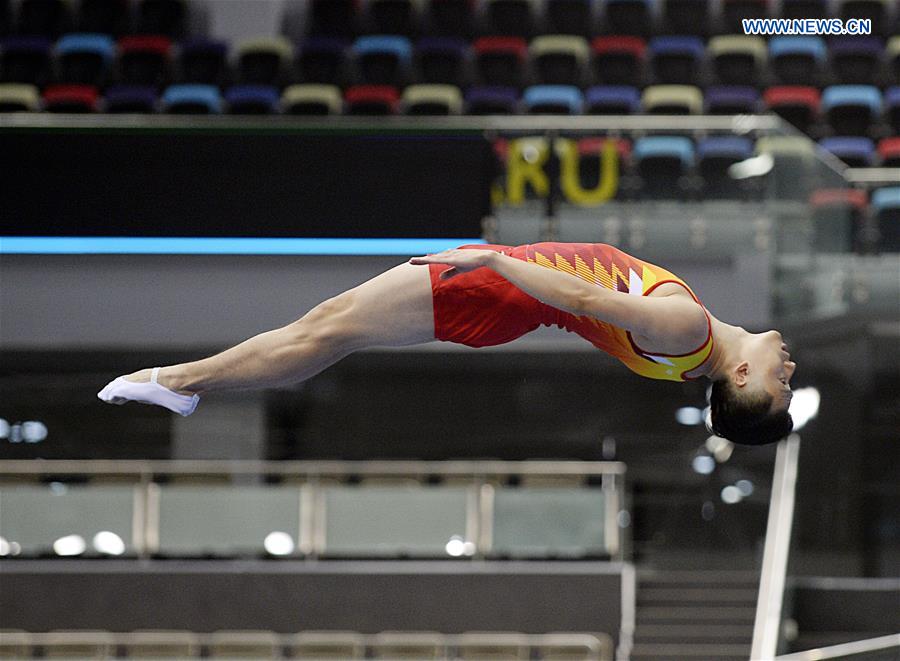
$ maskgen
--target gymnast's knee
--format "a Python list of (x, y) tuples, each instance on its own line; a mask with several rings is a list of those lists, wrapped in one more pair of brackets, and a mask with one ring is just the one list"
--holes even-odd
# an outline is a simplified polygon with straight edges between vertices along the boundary
[(351, 290), (328, 299), (319, 304), (298, 320), (287, 327), (299, 342), (312, 343), (322, 350), (333, 350), (337, 351), (356, 350), (363, 341), (356, 312), (358, 306), (357, 293)]

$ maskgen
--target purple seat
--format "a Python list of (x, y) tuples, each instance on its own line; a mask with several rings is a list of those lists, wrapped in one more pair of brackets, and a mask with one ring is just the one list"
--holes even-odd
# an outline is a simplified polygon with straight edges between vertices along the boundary
[(32, 84), (42, 88), (48, 81), (50, 73), (50, 58), (51, 42), (49, 38), (37, 36), (11, 36), (4, 39), (0, 47), (0, 82)]
[(876, 80), (884, 47), (882, 40), (875, 36), (837, 36), (831, 41), (829, 50), (832, 70), (838, 83), (855, 84), (871, 84)]
[(516, 114), (518, 110), (518, 93), (516, 89), (511, 87), (483, 86), (477, 86), (469, 89), (465, 98), (466, 102), (467, 114), (477, 115), (500, 114)]
[(105, 95), (106, 113), (153, 113), (157, 111), (157, 94), (154, 86), (122, 85), (118, 85), (109, 88)]
[(719, 115), (728, 114), (751, 114), (759, 111), (760, 96), (756, 88), (748, 86), (712, 86), (706, 89), (705, 100), (706, 113)]
[(459, 38), (451, 37), (426, 37), (418, 41), (416, 50), (415, 61), (419, 79), (424, 83), (435, 84), (449, 84), (459, 86), (463, 86), (465, 82), (465, 59), (468, 43)]
[(656, 82), (666, 84), (696, 84), (699, 75), (700, 65), (704, 57), (705, 47), (703, 40), (695, 36), (662, 36), (651, 39), (648, 45), (648, 56)]
[(225, 41), (200, 38), (194, 38), (182, 42), (179, 55), (180, 77), (181, 82), (188, 83), (221, 85), (226, 83), (228, 79), (228, 66), (227, 62), (228, 50), (228, 45)]
[(640, 111), (640, 92), (636, 87), (626, 86), (595, 86), (588, 89), (585, 94), (585, 113), (590, 114), (616, 115), (621, 114), (632, 114)]

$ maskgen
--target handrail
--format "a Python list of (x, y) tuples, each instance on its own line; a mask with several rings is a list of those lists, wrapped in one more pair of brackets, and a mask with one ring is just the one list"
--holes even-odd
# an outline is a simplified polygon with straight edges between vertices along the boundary
[(265, 461), (243, 460), (32, 460), (0, 460), (0, 478), (9, 475), (132, 475), (136, 477), (152, 474), (191, 475), (264, 475), (344, 476), (348, 475), (411, 476), (432, 475), (449, 476), (526, 475), (583, 476), (624, 475), (626, 468), (624, 463), (612, 461), (512, 461), (491, 460), (481, 461), (386, 461), (378, 460), (356, 461)]
[(778, 444), (775, 462), (762, 568), (751, 652), (751, 660), (756, 661), (767, 661), (773, 659), (776, 653), (779, 636), (783, 598), (793, 518), (800, 437), (796, 434), (792, 434)]
[(894, 648), (898, 648), (898, 656), (900, 656), (900, 633), (879, 637), (808, 650), (775, 657), (775, 661), (818, 661), (823, 659), (842, 658), (854, 655)]

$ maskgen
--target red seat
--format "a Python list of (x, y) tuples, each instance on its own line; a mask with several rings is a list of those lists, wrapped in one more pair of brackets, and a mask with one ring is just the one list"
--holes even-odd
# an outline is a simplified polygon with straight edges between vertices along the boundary
[(72, 112), (79, 113), (96, 112), (98, 108), (98, 101), (99, 95), (96, 87), (88, 85), (53, 85), (47, 87), (43, 93), (43, 100), (45, 108), (52, 112)]
[(372, 85), (360, 85), (349, 87), (345, 92), (344, 97), (348, 114), (378, 115), (383, 114), (393, 114), (398, 113), (400, 97), (399, 91), (394, 86)]
[(473, 43), (473, 47), (479, 79), (484, 85), (518, 87), (523, 85), (524, 69), (528, 49), (526, 40), (520, 37), (508, 36), (491, 36), (479, 38)]
[(594, 38), (591, 43), (596, 81), (603, 84), (640, 86), (642, 64), (646, 48), (646, 43), (642, 38), (631, 36), (606, 36)]
[(900, 167), (900, 137), (896, 136), (882, 139), (878, 144), (877, 149), (881, 166), (892, 167)]
[(769, 88), (764, 92), (763, 97), (764, 102), (767, 107), (804, 132), (809, 130), (810, 126), (818, 118), (820, 103), (820, 93), (817, 88), (805, 86), (778, 86)]

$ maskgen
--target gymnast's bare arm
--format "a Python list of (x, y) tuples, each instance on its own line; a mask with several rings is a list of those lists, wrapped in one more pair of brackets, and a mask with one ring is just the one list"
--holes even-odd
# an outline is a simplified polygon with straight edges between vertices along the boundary
[(635, 296), (612, 290), (590, 283), (577, 276), (520, 260), (495, 251), (471, 249), (456, 249), (410, 260), (414, 264), (438, 263), (453, 266), (440, 276), (444, 278), (481, 267), (490, 268), (530, 295), (550, 306), (580, 316), (590, 316), (631, 331), (645, 338), (665, 338), (669, 340), (684, 337), (688, 344), (706, 332), (706, 320), (702, 309), (690, 298), (683, 296)]

